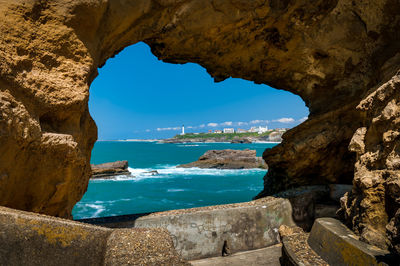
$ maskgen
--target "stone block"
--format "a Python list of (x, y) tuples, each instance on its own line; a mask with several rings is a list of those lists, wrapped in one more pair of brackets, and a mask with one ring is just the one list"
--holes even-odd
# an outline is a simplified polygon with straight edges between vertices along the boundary
[(312, 228), (308, 241), (309, 244), (314, 251), (327, 262), (331, 265), (391, 265), (393, 262), (389, 252), (363, 242), (359, 240), (357, 236), (338, 220), (331, 218), (318, 218), (315, 222)]
[(0, 207), (0, 265), (6, 265), (11, 266), (15, 265), (34, 266), (61, 265), (65, 266), (108, 265), (187, 265), (175, 251), (171, 237), (165, 229), (141, 229), (137, 228), (120, 230), (101, 227), (64, 219)]

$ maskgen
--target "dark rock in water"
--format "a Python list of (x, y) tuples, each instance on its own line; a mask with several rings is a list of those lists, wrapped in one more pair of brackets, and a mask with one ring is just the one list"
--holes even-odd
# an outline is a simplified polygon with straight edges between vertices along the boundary
[(230, 169), (238, 169), (261, 168), (266, 169), (268, 168), (266, 164), (262, 158), (256, 156), (256, 151), (247, 149), (243, 150), (235, 150), (228, 149), (224, 150), (210, 150), (200, 157), (199, 160), (191, 163), (179, 165), (178, 167), (185, 168), (195, 167), (204, 168)]
[(129, 171), (128, 170), (128, 161), (124, 160), (125, 161), (118, 161), (100, 164), (95, 165), (91, 163), (92, 173), (92, 177), (90, 178), (111, 178), (118, 175), (131, 175)]
[(144, 172), (144, 174), (149, 174), (153, 176), (157, 175), (160, 173), (156, 170), (151, 170), (153, 171)]
[(235, 139), (230, 142), (232, 143), (252, 143), (252, 140), (248, 138), (238, 138), (240, 139)]

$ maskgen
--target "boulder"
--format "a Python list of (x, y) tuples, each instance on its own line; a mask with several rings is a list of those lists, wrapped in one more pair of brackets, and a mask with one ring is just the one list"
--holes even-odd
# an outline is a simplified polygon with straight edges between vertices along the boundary
[(179, 165), (178, 167), (185, 168), (195, 167), (204, 168), (229, 169), (240, 169), (259, 168), (268, 169), (266, 164), (261, 157), (256, 157), (256, 151), (247, 149), (243, 150), (235, 150), (227, 149), (225, 150), (209, 150), (204, 154), (196, 161), (191, 163)]
[(105, 163), (101, 164), (96, 164), (98, 165), (91, 164), (92, 172), (92, 177), (90, 178), (100, 178), (104, 179), (111, 178), (118, 175), (131, 175), (131, 174), (128, 169), (128, 161), (124, 160), (125, 161), (118, 161)]

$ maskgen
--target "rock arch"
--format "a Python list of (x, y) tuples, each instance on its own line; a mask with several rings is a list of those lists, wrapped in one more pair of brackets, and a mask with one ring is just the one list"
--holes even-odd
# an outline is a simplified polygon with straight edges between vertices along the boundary
[(398, 33), (400, 4), (395, 0), (374, 1), (326, 0), (220, 0), (73, 0), (64, 1), (26, 0), (6, 1), (2, 0), (0, 9), (0, 205), (65, 217), (69, 217), (72, 208), (86, 190), (89, 174), (90, 153), (97, 136), (97, 130), (87, 108), (90, 82), (97, 76), (97, 68), (125, 47), (140, 41), (146, 42), (159, 59), (174, 63), (194, 62), (204, 66), (217, 82), (229, 77), (241, 78), (287, 90), (301, 96), (309, 108), (310, 116), (308, 120), (286, 134), (281, 145), (263, 154), (271, 169), (265, 179), (265, 188), (261, 196), (293, 186), (321, 183), (354, 182), (352, 193), (343, 199), (343, 213), (351, 226), (367, 241), (383, 246), (398, 241), (399, 237), (393, 229), (399, 222), (399, 116), (399, 95), (400, 37)]

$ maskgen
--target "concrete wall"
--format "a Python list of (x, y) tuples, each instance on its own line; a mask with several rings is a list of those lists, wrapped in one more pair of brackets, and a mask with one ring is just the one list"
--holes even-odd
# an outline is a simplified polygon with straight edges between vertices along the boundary
[(126, 265), (179, 265), (183, 263), (173, 247), (173, 242), (167, 231), (162, 229), (109, 229), (68, 220), (0, 207), (0, 265), (39, 265), (43, 266), (50, 265)]
[(195, 259), (222, 255), (222, 249), (226, 240), (231, 252), (255, 249), (265, 247), (279, 243), (278, 229), (281, 224), (293, 225), (291, 214), (291, 206), (288, 200), (282, 199), (277, 199), (265, 205), (233, 208), (215, 210), (164, 216), (145, 216), (136, 220), (135, 227), (162, 227), (167, 229), (171, 233), (176, 249), (181, 256), (186, 259)]
[(270, 246), (279, 242), (278, 229), (281, 224), (294, 225), (292, 218), (292, 210), (291, 205), (288, 199), (276, 198), (265, 198), (260, 200), (237, 204), (222, 205), (158, 213), (142, 216), (133, 220), (124, 219), (125, 221), (117, 222), (118, 218), (104, 218), (91, 220), (86, 220), (86, 222), (96, 222), (104, 226), (115, 227), (166, 228), (172, 236), (175, 248), (182, 257), (189, 260), (215, 256), (221, 256), (225, 240), (230, 252), (234, 252), (255, 249)]
[(291, 206), (289, 200), (280, 198), (266, 198), (244, 203), (213, 206), (149, 214), (141, 217), (135, 215), (133, 220), (115, 217), (87, 220), (87, 222), (102, 224), (104, 227), (42, 215), (0, 207), (0, 265), (180, 265), (184, 263), (179, 254), (185, 259), (195, 259), (214, 256), (221, 256), (224, 244), (227, 252), (232, 252), (255, 249), (272, 245), (279, 242), (278, 229), (281, 224), (293, 225)]

